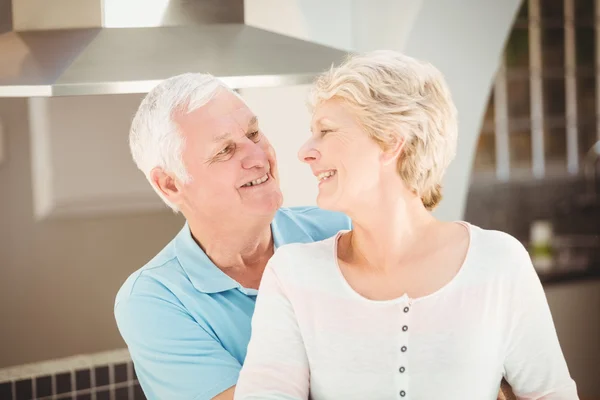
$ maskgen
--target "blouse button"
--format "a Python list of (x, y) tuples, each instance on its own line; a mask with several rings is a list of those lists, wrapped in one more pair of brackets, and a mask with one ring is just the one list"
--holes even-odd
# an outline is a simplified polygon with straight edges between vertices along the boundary
[(409, 309), (409, 307), (404, 307), (404, 312), (407, 313), (408, 313)]
[(399, 372), (402, 373), (406, 372), (405, 371), (405, 366), (404, 368), (403, 366), (399, 368)]
[(406, 332), (408, 330), (408, 326), (406, 325), (405, 324), (402, 328), (402, 331)]
[(405, 397), (406, 393), (406, 392), (402, 390), (401, 392), (400, 390), (400, 395), (401, 397)]
[(406, 352), (407, 351), (407, 347), (406, 346), (402, 346), (401, 349), (402, 352)]

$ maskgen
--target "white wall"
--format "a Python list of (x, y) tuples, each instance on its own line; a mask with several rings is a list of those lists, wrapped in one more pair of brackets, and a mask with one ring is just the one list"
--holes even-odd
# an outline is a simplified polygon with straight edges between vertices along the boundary
[[(420, 5), (421, 0), (379, 0), (375, 2), (367, 0), (332, 0), (328, 1), (312, 0), (247, 0), (245, 4), (245, 22), (253, 26), (298, 38), (350, 51), (374, 49), (378, 47), (399, 48), (409, 30)], [(267, 89), (246, 89), (239, 91), (259, 117), (261, 124), (277, 151), (285, 206), (315, 204), (317, 185), (308, 167), (298, 161), (297, 153), (301, 145), (309, 136), (310, 116), (305, 105), (309, 86), (290, 87)]]
[(425, 1), (417, 15), (403, 49), (408, 54), (428, 60), (438, 67), (445, 75), (451, 90), (459, 112), (459, 144), (456, 158), (448, 171), (444, 184), (444, 199), (435, 213), (442, 219), (453, 220), (462, 218), (464, 210), (476, 145), (490, 88), (498, 66), (505, 42), (521, 0), (465, 0), (447, 1)]
[[(351, 51), (381, 48), (400, 48), (403, 43), (421, 4), (421, 0), (379, 0), (375, 2), (368, 0), (247, 0), (245, 4), (245, 22), (250, 25), (301, 39)], [(297, 160), (297, 153), (301, 145), (309, 136), (310, 115), (305, 105), (309, 85), (281, 88), (259, 89), (244, 89), (240, 91), (260, 120), (262, 127), (275, 147), (278, 156), (285, 206), (315, 204), (317, 185), (309, 168)]]
[[(245, 2), (246, 23), (280, 33), (354, 51), (365, 51), (383, 48), (390, 48), (403, 51), (410, 55), (430, 61), (444, 73), (451, 89), (459, 112), (460, 127), (458, 152), (444, 182), (444, 199), (435, 213), (438, 217), (448, 220), (462, 219), (476, 143), (487, 98), (504, 44), (521, 0), (432, 0), (428, 1), (410, 0), (379, 0), (375, 2), (366, 0), (319, 2), (315, 0), (249, 0)], [(284, 141), (277, 136), (284, 131), (286, 136), (294, 135), (297, 129), (305, 136), (307, 128), (291, 126), (287, 123), (289, 113), (280, 111), (284, 105), (298, 104), (303, 91), (283, 88), (274, 98), (271, 93), (259, 100), (260, 94), (256, 92), (252, 94), (253, 104), (265, 111), (261, 119), (269, 124), (271, 135), (278, 144)], [(282, 177), (284, 181), (306, 182), (303, 170), (291, 165), (281, 167), (286, 170)], [(306, 192), (313, 189), (294, 186), (285, 194), (288, 202), (292, 204), (306, 200)], [(296, 162), (292, 149), (296, 142), (285, 142), (278, 151), (283, 162)], [(308, 120), (304, 114), (293, 117), (299, 124)]]
[(245, 23), (249, 25), (301, 39), (341, 49), (350, 50), (354, 48), (353, 25), (354, 0), (246, 0), (244, 4)]
[(404, 50), (417, 19), (418, 14), (424, 2), (423, 0), (379, 0), (375, 2), (371, 0), (353, 0), (353, 19), (352, 30), (353, 42), (352, 51), (366, 51), (378, 49), (385, 49)]
[[(458, 156), (448, 172), (445, 182), (445, 197), (436, 213), (442, 219), (462, 219), (478, 132), (490, 85), (519, 0), (460, 0), (454, 1), (380, 0), (376, 3), (365, 0), (333, 0), (326, 2), (315, 0), (252, 0), (245, 3), (246, 22), (257, 27), (343, 49), (364, 51), (380, 48), (394, 48), (431, 61), (445, 73), (459, 110), (460, 128)], [(44, 164), (34, 169), (35, 182), (42, 183), (35, 189), (37, 210), (39, 215), (91, 212), (107, 212), (145, 210), (162, 206), (132, 166), (125, 144), (130, 115), (134, 111), (138, 96), (90, 96), (44, 99), (32, 99), (33, 121), (47, 121), (46, 126), (34, 125), (32, 148), (36, 154), (36, 161), (46, 158)], [(277, 150), (281, 167), (285, 205), (314, 204), (315, 185), (308, 170), (297, 161), (296, 152), (308, 134), (309, 116), (304, 104), (308, 87), (297, 86), (271, 89), (246, 89), (241, 91), (258, 114)], [(79, 165), (98, 186), (82, 182), (75, 187), (68, 185), (73, 171), (71, 165)], [(82, 164), (79, 155), (70, 151), (70, 143), (77, 143), (94, 149)], [(57, 118), (69, 110), (77, 110), (69, 120)], [(96, 110), (105, 110), (112, 115), (110, 119), (96, 115)], [(117, 158), (111, 165), (105, 165), (105, 153)], [(107, 180), (107, 173), (116, 173), (115, 179)]]
[(282, 88), (256, 89), (244, 89), (241, 93), (259, 119), (261, 127), (273, 145), (276, 150), (281, 182), (281, 188), (284, 195), (284, 206), (294, 206), (315, 204), (317, 192), (317, 183), (308, 166), (298, 160), (297, 153), (300, 147), (310, 136), (309, 126), (310, 118), (305, 102), (308, 91), (307, 85)]
[[(281, 183), (285, 206), (308, 205), (316, 204), (317, 185), (309, 168), (298, 160), (297, 153), (301, 145), (309, 136), (310, 117), (305, 103), (308, 93), (308, 85), (290, 87), (262, 89), (242, 89), (240, 93), (259, 118), (261, 126), (276, 149), (280, 173)], [(246, 24), (271, 31), (345, 50), (352, 50), (354, 45), (353, 28), (353, 2), (346, 0), (246, 0), (245, 5), (245, 20)]]

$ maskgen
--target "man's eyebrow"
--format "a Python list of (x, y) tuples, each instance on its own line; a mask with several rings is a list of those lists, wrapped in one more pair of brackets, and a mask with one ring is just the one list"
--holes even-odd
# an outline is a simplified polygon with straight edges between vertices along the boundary
[(250, 120), (248, 124), (248, 128), (249, 128), (257, 124), (258, 122), (258, 118), (255, 116), (253, 116)]
[(214, 143), (221, 142), (229, 138), (230, 138), (231, 134), (229, 132), (225, 132), (213, 138), (213, 141)]
[[(212, 141), (215, 143), (224, 141), (231, 138), (231, 133), (229, 132), (225, 132), (223, 133), (218, 135), (214, 137)], [(248, 129), (249, 129), (254, 126), (258, 123), (258, 118), (254, 115), (249, 121), (248, 125)]]

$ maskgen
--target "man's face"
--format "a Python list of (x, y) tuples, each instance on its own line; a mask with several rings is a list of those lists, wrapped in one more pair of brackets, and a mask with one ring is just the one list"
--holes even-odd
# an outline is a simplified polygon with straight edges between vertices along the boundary
[(177, 202), (184, 213), (191, 213), (211, 219), (237, 218), (272, 215), (282, 204), (282, 194), (280, 190), (275, 153), (273, 148), (260, 129), (256, 117), (241, 99), (226, 90), (220, 90), (210, 102), (203, 107), (184, 115), (179, 115), (175, 119), (185, 143), (182, 155), (183, 162), (191, 180), (179, 186), (179, 198)]

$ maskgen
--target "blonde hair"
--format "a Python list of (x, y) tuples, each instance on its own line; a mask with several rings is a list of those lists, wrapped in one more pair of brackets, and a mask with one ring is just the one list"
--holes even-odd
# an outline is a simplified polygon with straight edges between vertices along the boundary
[(441, 182), (446, 170), (456, 153), (457, 137), (457, 112), (443, 75), (432, 65), (394, 51), (380, 50), (364, 54), (351, 56), (338, 67), (334, 67), (317, 78), (308, 104), (314, 109), (319, 103), (335, 97), (341, 99), (355, 111), (357, 119), (372, 138), (385, 150), (402, 140), (402, 151), (397, 164), (398, 173), (409, 188), (420, 197), (425, 207), (431, 211), (442, 199)]

